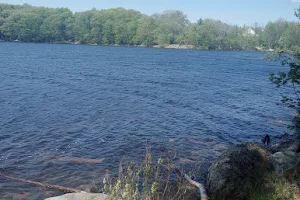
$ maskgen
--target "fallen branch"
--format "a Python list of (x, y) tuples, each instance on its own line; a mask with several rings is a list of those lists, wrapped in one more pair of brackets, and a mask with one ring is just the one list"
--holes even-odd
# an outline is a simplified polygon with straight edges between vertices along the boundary
[(4, 177), (8, 179), (17, 181), (21, 182), (28, 183), (36, 185), (43, 187), (52, 188), (50, 189), (55, 189), (67, 192), (76, 193), (85, 193), (87, 192), (71, 188), (61, 186), (53, 185), (45, 183), (43, 183), (35, 181), (28, 180), (14, 177), (6, 175), (2, 173), (0, 173), (0, 176)]
[(208, 200), (208, 197), (205, 189), (203, 185), (200, 183), (193, 180), (186, 174), (184, 174), (184, 176), (189, 183), (195, 186), (199, 189), (201, 198), (201, 200)]
[(185, 178), (188, 182), (199, 189), (201, 200), (208, 200), (207, 192), (206, 191), (203, 185), (200, 183), (193, 180), (186, 174), (182, 172), (179, 168), (175, 166), (175, 172), (180, 175), (180, 176)]

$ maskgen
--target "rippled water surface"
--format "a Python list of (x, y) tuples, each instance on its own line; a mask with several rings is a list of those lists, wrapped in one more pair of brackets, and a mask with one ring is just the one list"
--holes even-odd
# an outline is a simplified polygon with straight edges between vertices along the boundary
[[(263, 53), (251, 52), (176, 50), (164, 49), (63, 45), (0, 43), (0, 163), (1, 171), (12, 176), (85, 190), (101, 182), (106, 168), (113, 171), (118, 169), (118, 164), (121, 159), (136, 160), (142, 159), (147, 141), (154, 155), (164, 154), (168, 150), (176, 150), (175, 161), (183, 167), (187, 163), (204, 159), (204, 166), (217, 156), (230, 145), (244, 141), (258, 141), (266, 133), (275, 136), (286, 130), (285, 121), (289, 120), (292, 112), (279, 105), (281, 91), (268, 81), (268, 75), (281, 69), (281, 65), (262, 60)], [(5, 199), (42, 199), (49, 196), (59, 194), (55, 191), (5, 179), (0, 176), (0, 196)], [(100, 164), (80, 164), (73, 161), (77, 158), (104, 159)]]

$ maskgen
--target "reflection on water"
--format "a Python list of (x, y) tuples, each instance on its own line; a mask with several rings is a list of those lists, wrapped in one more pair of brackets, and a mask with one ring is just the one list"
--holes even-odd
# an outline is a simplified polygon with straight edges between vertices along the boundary
[[(143, 159), (147, 142), (155, 158), (169, 151), (176, 151), (175, 162), (184, 168), (201, 161), (201, 179), (211, 160), (215, 158), (232, 144), (249, 141), (259, 141), (264, 134), (275, 136), (286, 130), (285, 124), (290, 119), (292, 111), (278, 105), (282, 92), (268, 81), (269, 73), (279, 71), (280, 65), (261, 60), (262, 53), (250, 52), (204, 51), (137, 48), (61, 45), (0, 43), (0, 49), (6, 49), (0, 53), (0, 100), (1, 104), (0, 115), (0, 166), (3, 173), (20, 178), (87, 190), (100, 184), (107, 168), (113, 173), (118, 171), (118, 164), (121, 159), (139, 161)], [(60, 192), (8, 180), (0, 177), (0, 196), (6, 199), (39, 199), (60, 194)]]

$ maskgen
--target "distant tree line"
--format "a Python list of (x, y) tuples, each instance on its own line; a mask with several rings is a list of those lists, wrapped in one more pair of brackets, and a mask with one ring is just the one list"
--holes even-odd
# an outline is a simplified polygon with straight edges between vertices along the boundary
[(283, 19), (280, 19), (274, 22), (270, 22), (264, 27), (255, 24), (252, 26), (240, 26), (227, 24), (218, 20), (208, 19), (200, 19), (195, 23), (191, 23), (183, 12), (175, 10), (169, 10), (149, 16), (134, 10), (129, 10), (121, 8), (117, 8), (104, 10), (98, 10), (94, 9), (82, 12), (72, 13), (68, 8), (55, 8), (35, 7), (28, 4), (18, 5), (0, 4), (0, 40), (7, 41), (19, 40), (23, 42), (62, 43), (77, 42), (83, 44), (118, 45), (136, 45), (153, 46), (155, 45), (164, 46), (172, 44), (187, 45), (192, 45), (196, 48), (205, 49), (232, 49), (236, 50), (261, 48), (266, 49), (295, 49), (300, 47), (300, 25), (296, 22), (289, 22)]

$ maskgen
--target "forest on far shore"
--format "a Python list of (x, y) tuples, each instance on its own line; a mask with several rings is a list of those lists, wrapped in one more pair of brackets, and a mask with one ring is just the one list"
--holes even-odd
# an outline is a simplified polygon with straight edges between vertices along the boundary
[(266, 26), (260, 26), (256, 23), (251, 26), (240, 26), (227, 24), (219, 20), (209, 19), (200, 19), (195, 23), (191, 23), (182, 11), (174, 10), (169, 10), (149, 16), (135, 10), (120, 8), (115, 8), (103, 10), (92, 9), (87, 11), (73, 13), (69, 8), (55, 8), (37, 7), (26, 4), (20, 5), (0, 4), (0, 41), (11, 41), (18, 40), (24, 42), (51, 43), (75, 43), (88, 44), (111, 45), (123, 45), (164, 46), (172, 44), (185, 45), (192, 45), (196, 48), (203, 49), (236, 50), (269, 49), (286, 49), (297, 50), (300, 46), (300, 22), (290, 22), (280, 18), (276, 21), (267, 23)]

